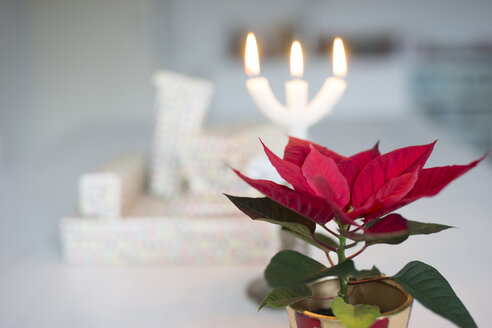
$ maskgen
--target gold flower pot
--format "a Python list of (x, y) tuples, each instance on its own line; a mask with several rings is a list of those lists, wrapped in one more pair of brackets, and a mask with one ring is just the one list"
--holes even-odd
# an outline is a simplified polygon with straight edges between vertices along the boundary
[[(349, 303), (354, 304), (362, 304), (377, 305), (380, 309), (382, 315), (372, 324), (370, 328), (403, 328), (407, 327), (411, 310), (413, 299), (400, 285), (391, 280), (383, 280), (349, 286)], [(291, 328), (343, 328), (342, 323), (333, 316), (315, 313), (314, 311), (320, 309), (329, 309), (331, 304), (331, 300), (338, 295), (339, 287), (339, 281), (335, 278), (327, 278), (314, 283), (310, 287), (314, 297), (302, 300), (288, 307), (287, 311), (289, 322)]]

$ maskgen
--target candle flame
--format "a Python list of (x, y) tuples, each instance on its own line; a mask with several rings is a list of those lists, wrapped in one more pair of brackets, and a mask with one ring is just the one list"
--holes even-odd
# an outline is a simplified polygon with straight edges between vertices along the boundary
[(292, 44), (291, 48), (290, 63), (290, 71), (292, 76), (296, 78), (302, 77), (304, 69), (303, 58), (302, 50), (300, 42), (296, 40)]
[(340, 77), (345, 77), (347, 73), (347, 64), (345, 52), (343, 42), (341, 38), (337, 37), (334, 41), (333, 50), (333, 72), (335, 76)]
[(245, 53), (245, 72), (250, 76), (256, 76), (260, 74), (260, 67), (258, 49), (256, 39), (254, 33), (248, 33), (247, 37)]

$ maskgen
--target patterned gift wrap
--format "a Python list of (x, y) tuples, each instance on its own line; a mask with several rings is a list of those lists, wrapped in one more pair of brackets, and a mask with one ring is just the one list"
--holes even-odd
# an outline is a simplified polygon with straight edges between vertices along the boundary
[(172, 198), (181, 191), (182, 181), (177, 150), (182, 139), (199, 133), (214, 90), (214, 85), (208, 81), (191, 77), (168, 71), (161, 71), (154, 75), (153, 82), (155, 90), (156, 123), (154, 135), (154, 148), (152, 162), (152, 171), (150, 185), (152, 192), (156, 195), (167, 198)]
[[(238, 216), (239, 210), (221, 193), (197, 196), (190, 194), (184, 194), (172, 201), (166, 201), (151, 195), (142, 195), (127, 214), (127, 217), (145, 217), (152, 216), (161, 217), (165, 216), (176, 217), (184, 217), (201, 218)], [(250, 189), (249, 195), (254, 196), (262, 196), (255, 191)]]
[(243, 194), (251, 193), (251, 188), (241, 181), (231, 169), (232, 167), (244, 172), (252, 158), (260, 156), (266, 161), (268, 161), (258, 138), (260, 138), (274, 149), (280, 149), (287, 143), (287, 137), (277, 128), (271, 125), (256, 125), (248, 126), (243, 124), (236, 126), (230, 126), (226, 128), (214, 129), (209, 129), (197, 136), (185, 138), (179, 150), (180, 160), (189, 191), (192, 195), (208, 197), (224, 193), (233, 194)]
[(102, 220), (97, 218), (77, 217), (62, 218), (60, 225), (60, 232), (63, 256), (67, 263), (79, 265), (130, 265), (193, 264), (243, 264), (266, 263), (279, 248), (279, 228), (264, 222), (253, 222), (242, 214), (226, 197), (221, 194), (198, 197), (187, 193), (174, 201), (165, 201), (150, 195), (144, 195), (134, 202), (134, 206), (122, 218), (114, 220)]
[(142, 193), (145, 176), (145, 162), (143, 156), (135, 155), (126, 155), (115, 160), (98, 169), (93, 172), (82, 175), (79, 180), (79, 197), (78, 201), (80, 214), (84, 217), (105, 219), (108, 218), (119, 218), (131, 208), (135, 199)]
[[(181, 169), (190, 187), (187, 192), (176, 192), (172, 200), (144, 193), (145, 164), (142, 157), (119, 158), (93, 173), (111, 176), (117, 183), (113, 185), (96, 181), (96, 188), (82, 188), (80, 196), (84, 203), (101, 208), (96, 216), (86, 211), (77, 216), (62, 219), (60, 226), (63, 254), (67, 263), (82, 265), (225, 264), (266, 263), (279, 248), (278, 228), (262, 222), (251, 223), (221, 192), (253, 196), (261, 196), (233, 174), (227, 164), (243, 170), (249, 158), (262, 152), (257, 136), (283, 143), (286, 139), (282, 133), (270, 126), (250, 128), (231, 127), (201, 134), (202, 137), (190, 137), (182, 144)], [(117, 202), (110, 199), (108, 195), (117, 195)], [(119, 212), (113, 215), (106, 208), (112, 209)], [(109, 217), (118, 218), (114, 220), (104, 220)], [(243, 149), (239, 153), (237, 147)]]
[(79, 211), (84, 217), (101, 218), (105, 218), (109, 219), (121, 217), (122, 201), (122, 191), (121, 180), (119, 176), (112, 172), (99, 172), (97, 173), (88, 173), (81, 176), (78, 183), (79, 189)]
[(266, 223), (260, 222), (253, 224), (249, 219), (239, 216), (217, 218), (153, 217), (136, 217), (117, 220), (92, 220), (85, 218), (63, 218), (60, 225), (64, 259), (67, 263), (77, 265), (164, 265), (239, 264), (266, 263), (279, 248), (278, 239), (278, 229)]
[[(283, 133), (272, 125), (236, 126), (202, 131), (202, 122), (214, 89), (210, 82), (162, 70), (153, 77), (156, 91), (155, 105), (157, 113), (153, 155), (151, 161), (150, 190), (152, 195), (146, 194), (144, 188), (145, 164), (142, 158), (131, 158), (115, 161), (82, 179), (80, 191), (80, 215), (62, 219), (60, 225), (63, 255), (67, 263), (83, 265), (194, 264), (233, 264), (266, 263), (279, 248), (279, 228), (263, 222), (253, 223), (228, 201), (222, 193), (259, 196), (232, 172), (229, 166), (245, 171), (252, 158), (264, 153), (257, 137), (261, 137), (274, 151), (280, 152), (287, 140)], [(111, 217), (116, 220), (104, 220)]]

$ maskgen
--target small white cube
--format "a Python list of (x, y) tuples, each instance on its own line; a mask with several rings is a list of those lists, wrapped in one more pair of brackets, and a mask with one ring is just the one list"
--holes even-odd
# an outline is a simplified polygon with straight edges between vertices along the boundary
[(103, 172), (99, 173), (90, 173), (82, 175), (79, 179), (79, 206), (80, 214), (84, 217), (107, 218), (117, 218), (121, 217), (122, 207), (122, 184), (120, 176), (111, 172)]

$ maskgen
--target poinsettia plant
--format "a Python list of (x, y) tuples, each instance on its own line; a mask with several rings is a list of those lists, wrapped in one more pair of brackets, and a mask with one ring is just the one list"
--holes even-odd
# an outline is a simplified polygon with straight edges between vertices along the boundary
[[(308, 285), (318, 279), (329, 276), (337, 276), (340, 282), (339, 298), (332, 302), (332, 311), (342, 323), (347, 320), (361, 323), (357, 327), (369, 327), (379, 315), (379, 308), (372, 306), (363, 318), (347, 318), (347, 305), (351, 314), (358, 312), (348, 304), (349, 286), (372, 281), (391, 279), (398, 283), (411, 295), (429, 309), (450, 320), (460, 327), (476, 327), (475, 322), (443, 276), (435, 268), (419, 261), (410, 262), (394, 276), (384, 276), (374, 267), (370, 270), (357, 270), (352, 260), (370, 246), (377, 244), (399, 244), (410, 236), (436, 233), (452, 227), (446, 225), (408, 220), (394, 211), (421, 198), (434, 196), (451, 182), (477, 165), (484, 157), (465, 165), (423, 168), (436, 142), (397, 149), (385, 154), (380, 153), (377, 144), (371, 149), (346, 157), (312, 142), (290, 137), (282, 159), (263, 145), (269, 160), (287, 184), (283, 185), (267, 180), (252, 179), (235, 170), (239, 177), (266, 196), (262, 198), (239, 197), (226, 195), (239, 209), (254, 220), (261, 220), (280, 225), (283, 229), (325, 252), (329, 266), (324, 265), (300, 253), (289, 250), (281, 251), (274, 256), (265, 271), (265, 278), (273, 289), (260, 306), (284, 307), (313, 295)], [(336, 253), (337, 264), (332, 259)]]

